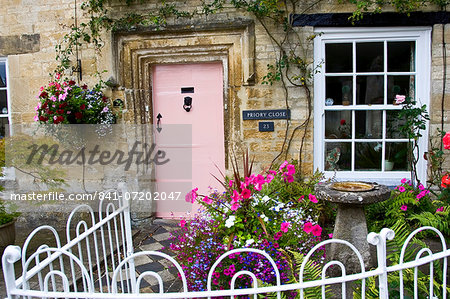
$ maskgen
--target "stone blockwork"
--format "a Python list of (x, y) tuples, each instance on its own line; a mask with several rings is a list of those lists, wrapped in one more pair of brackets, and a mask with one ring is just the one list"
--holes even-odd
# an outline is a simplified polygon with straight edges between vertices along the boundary
[[(124, 98), (126, 106), (122, 122), (150, 123), (151, 112), (142, 107), (151, 106), (150, 69), (152, 64), (210, 61), (222, 61), (226, 69), (224, 87), (225, 142), (228, 150), (238, 150), (249, 148), (259, 169), (266, 167), (276, 158), (276, 162), (286, 159), (298, 159), (305, 122), (308, 117), (308, 105), (305, 90), (288, 84), (286, 90), (278, 81), (272, 85), (262, 84), (268, 64), (274, 64), (277, 51), (266, 30), (251, 14), (228, 5), (218, 13), (192, 20), (180, 18), (169, 19), (167, 27), (159, 31), (149, 28), (134, 28), (129, 32), (105, 33), (103, 37), (105, 45), (99, 54), (91, 46), (83, 46), (79, 53), (83, 68), (83, 79), (88, 83), (94, 83), (94, 72), (106, 70), (103, 79), (112, 78), (118, 85), (108, 92), (115, 98)], [(7, 56), (9, 68), (9, 89), (13, 124), (33, 122), (34, 108), (39, 87), (48, 83), (48, 75), (56, 66), (54, 48), (74, 21), (74, 0), (14, 0), (5, 2), (0, 13), (0, 55)], [(448, 81), (450, 69), (444, 79), (444, 52), (450, 60), (450, 47), (443, 48), (443, 44), (450, 43), (450, 26), (434, 25), (432, 43), (431, 122), (431, 134), (444, 122), (444, 129), (449, 130), (450, 102), (450, 82), (445, 83), (445, 97), (442, 96), (444, 82)], [(258, 132), (258, 120), (242, 120), (242, 111), (252, 109), (284, 109), (288, 105), (291, 110), (291, 120), (274, 120), (275, 132)], [(350, 12), (354, 7), (335, 1), (302, 1), (296, 12), (308, 9), (307, 13), (340, 12)], [(305, 173), (313, 172), (313, 120), (310, 120), (301, 156)], [(156, 9), (161, 1), (138, 1), (130, 7), (113, 2), (111, 10), (118, 16), (137, 10)], [(313, 27), (304, 27), (295, 29), (301, 39), (297, 50), (306, 52), (306, 59), (312, 62), (314, 49), (308, 38), (313, 32)], [(200, 7), (202, 0), (174, 1), (180, 10), (192, 10)], [(275, 37), (280, 37), (283, 33), (268, 23), (267, 27)], [(441, 107), (441, 99), (445, 98), (443, 119)], [(78, 6), (79, 17), (81, 12)]]

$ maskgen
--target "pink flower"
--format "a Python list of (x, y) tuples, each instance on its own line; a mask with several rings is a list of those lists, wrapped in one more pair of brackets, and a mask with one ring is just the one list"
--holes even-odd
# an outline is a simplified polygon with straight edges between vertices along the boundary
[(285, 166), (289, 164), (287, 163), (289, 162), (285, 161), (280, 165), (279, 170), (281, 173), (283, 171), (284, 167), (287, 167)]
[(303, 229), (306, 233), (310, 233), (311, 232), (313, 228), (313, 224), (310, 222), (306, 222), (303, 228)]
[(319, 237), (320, 236), (322, 232), (322, 227), (321, 229), (320, 225), (315, 225), (312, 229), (312, 233), (314, 236)]
[(408, 205), (403, 205), (399, 208), (403, 211), (406, 211), (408, 207), (406, 206)]
[(426, 188), (421, 184), (418, 185), (419, 190), (423, 190), (422, 191)]
[(229, 182), (229, 187), (231, 188), (233, 186), (234, 182), (235, 181), (231, 180)]
[(304, 200), (304, 195), (303, 195), (299, 197), (298, 201), (300, 201), (300, 202)]
[(446, 149), (450, 149), (450, 131), (448, 132), (444, 135), (443, 140), (444, 148)]
[(232, 211), (236, 211), (240, 206), (240, 204), (236, 202), (232, 204), (231, 209)]
[(274, 176), (278, 175), (277, 174), (277, 172), (273, 170), (269, 170), (269, 173)]
[(404, 192), (406, 190), (403, 186), (399, 186), (398, 189), (400, 192)]
[(444, 207), (442, 206), (438, 208), (437, 207), (436, 212), (442, 212), (444, 209)]
[(290, 223), (288, 222), (283, 222), (281, 225), (281, 226), (280, 230), (285, 233), (287, 232), (290, 226)]
[(185, 201), (188, 202), (194, 203), (194, 202), (196, 199), (198, 195), (197, 194), (198, 188), (196, 188), (187, 193), (185, 197)]
[(34, 117), (34, 121), (37, 121), (35, 122), (39, 121), (39, 118), (36, 114)]
[(405, 178), (404, 177), (401, 181), (402, 185), (403, 184), (407, 183), (408, 180)]
[(179, 226), (182, 227), (184, 227), (186, 225), (186, 221), (183, 219), (184, 220), (180, 220)]
[(276, 233), (275, 232), (274, 239), (274, 240), (278, 240), (282, 237), (283, 233), (280, 231)]
[(231, 196), (232, 200), (232, 203), (238, 202), (241, 198), (241, 197), (237, 191), (235, 190), (233, 190), (233, 195)]
[(61, 78), (61, 74), (60, 73), (56, 73), (55, 77), (56, 79), (60, 79)]
[(329, 238), (333, 238), (333, 234), (331, 233), (329, 234), (328, 235)]
[(243, 189), (241, 195), (241, 196), (243, 199), (247, 199), (250, 198), (251, 194), (251, 191), (248, 189)]
[(395, 100), (396, 98), (396, 104), (400, 104), (404, 102), (406, 98), (405, 95), (396, 95)]
[(314, 203), (317, 203), (318, 201), (315, 195), (311, 194), (309, 194), (309, 197), (308, 195), (310, 201)]
[(270, 174), (268, 174), (266, 178), (266, 182), (269, 183), (274, 179), (274, 176)]
[(213, 201), (207, 196), (206, 195), (203, 199), (203, 201), (207, 204), (212, 204)]
[(295, 166), (291, 164), (289, 164), (288, 163), (287, 168), (288, 175), (294, 175), (296, 171), (295, 168)]
[(291, 175), (289, 175), (286, 171), (284, 174), (283, 172), (284, 179), (286, 182), (291, 183), (294, 181), (294, 177)]

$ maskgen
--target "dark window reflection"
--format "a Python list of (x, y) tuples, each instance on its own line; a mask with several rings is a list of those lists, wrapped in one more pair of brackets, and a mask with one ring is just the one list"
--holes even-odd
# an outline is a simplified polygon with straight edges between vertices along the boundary
[(325, 60), (326, 72), (329, 73), (348, 72), (352, 72), (352, 43), (329, 43), (325, 45)]
[(353, 99), (352, 90), (352, 77), (343, 77), (340, 76), (336, 77), (326, 77), (326, 98), (330, 98), (333, 99), (333, 105), (347, 105), (351, 104)]
[(355, 143), (355, 170), (368, 171), (381, 171), (382, 146), (380, 142), (370, 142), (368, 143)]
[(413, 72), (415, 69), (415, 42), (409, 41), (404, 42), (387, 42), (388, 68), (388, 72)]
[(380, 75), (378, 76), (358, 76), (356, 82), (357, 86), (356, 93), (356, 104), (359, 105), (384, 104), (384, 76)]
[(7, 94), (6, 90), (0, 90), (0, 114), (6, 114), (8, 113), (7, 108)]
[(351, 111), (325, 111), (325, 138), (330, 139), (350, 139), (352, 136), (352, 120)]
[(356, 72), (380, 72), (384, 71), (384, 57), (383, 42), (372, 42), (368, 43), (356, 43)]
[(382, 138), (382, 119), (383, 111), (377, 110), (373, 110), (371, 111), (355, 111), (355, 133), (357, 139), (369, 139)]
[(327, 142), (325, 146), (325, 170), (328, 171), (339, 171), (337, 170), (343, 171), (347, 170), (347, 171), (351, 170), (351, 142)]
[(6, 87), (7, 82), (6, 81), (6, 66), (4, 62), (0, 62), (0, 87)]
[(408, 142), (386, 142), (385, 159), (385, 171), (408, 171), (407, 155), (408, 153)]
[(415, 76), (409, 75), (403, 76), (388, 76), (388, 104), (393, 104), (395, 100), (395, 95), (403, 95), (408, 96), (413, 98), (415, 97), (414, 93), (415, 87)]
[(398, 139), (407, 138), (407, 137), (404, 132), (402, 134), (401, 127), (405, 124), (405, 120), (404, 118), (400, 118), (399, 113), (399, 111), (394, 110), (386, 111), (386, 138), (389, 139)]

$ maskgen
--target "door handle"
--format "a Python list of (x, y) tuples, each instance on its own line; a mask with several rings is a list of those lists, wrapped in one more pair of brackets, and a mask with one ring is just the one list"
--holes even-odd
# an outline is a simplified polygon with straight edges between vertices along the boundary
[(159, 134), (160, 131), (161, 132), (162, 129), (160, 125), (161, 124), (161, 120), (162, 116), (159, 112), (156, 118), (157, 118), (157, 124), (156, 128)]
[(188, 96), (186, 97), (184, 97), (184, 103), (183, 107), (187, 112), (191, 112), (190, 111), (192, 107), (192, 98)]

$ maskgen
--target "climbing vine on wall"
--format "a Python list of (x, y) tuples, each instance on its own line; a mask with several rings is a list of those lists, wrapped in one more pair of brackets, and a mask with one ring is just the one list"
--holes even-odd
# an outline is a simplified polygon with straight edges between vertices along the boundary
[[(292, 142), (301, 131), (300, 144), (298, 150), (298, 166), (302, 174), (302, 162), (307, 132), (310, 128), (312, 109), (312, 98), (311, 93), (312, 79), (315, 72), (320, 71), (320, 61), (314, 65), (310, 51), (315, 35), (303, 36), (300, 30), (293, 28), (290, 21), (291, 14), (301, 14), (305, 13), (324, 0), (313, 1), (308, 5), (299, 0), (203, 0), (201, 6), (188, 11), (179, 9), (175, 1), (171, 2), (161, 1), (156, 8), (147, 10), (141, 9), (126, 13), (119, 14), (113, 9), (115, 5), (144, 5), (149, 1), (141, 0), (85, 0), (81, 6), (87, 21), (71, 27), (71, 31), (65, 35), (63, 41), (56, 46), (57, 59), (59, 63), (58, 72), (71, 67), (71, 60), (75, 48), (85, 43), (92, 44), (98, 51), (103, 47), (102, 33), (107, 31), (132, 30), (138, 27), (150, 27), (156, 30), (163, 28), (172, 20), (181, 18), (190, 19), (203, 17), (220, 12), (226, 7), (232, 7), (252, 14), (262, 26), (271, 40), (277, 54), (277, 60), (267, 66), (267, 72), (263, 79), (263, 84), (273, 84), (277, 81), (284, 89), (285, 108), (289, 110), (291, 98), (288, 87), (292, 86), (304, 89), (307, 103), (307, 111), (306, 118), (294, 128), (290, 128), (291, 121), (287, 120), (285, 137), (280, 153), (271, 163), (276, 163), (278, 159), (286, 159)], [(361, 19), (366, 12), (380, 12), (387, 7), (392, 7), (397, 11), (407, 13), (429, 4), (438, 5), (442, 10), (447, 4), (448, 0), (339, 0), (356, 5), (351, 20)], [(306, 6), (303, 11), (296, 11), (301, 6)]]

